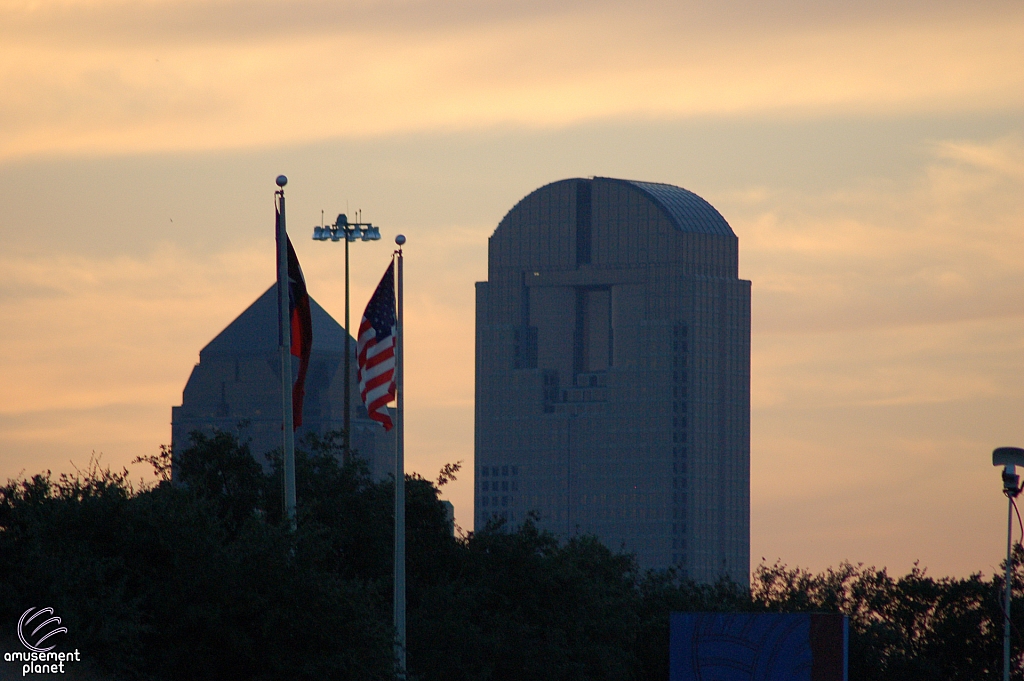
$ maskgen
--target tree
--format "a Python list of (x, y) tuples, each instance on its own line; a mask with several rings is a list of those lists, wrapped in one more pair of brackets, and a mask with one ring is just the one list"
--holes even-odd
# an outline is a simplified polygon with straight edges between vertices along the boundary
[[(394, 665), (391, 601), (394, 480), (374, 481), (357, 457), (342, 465), (337, 433), (306, 440), (296, 452), (297, 530), (293, 533), (283, 518), (280, 459), (273, 458), (267, 473), (233, 435), (194, 435), (188, 447), (172, 455), (168, 448), (142, 460), (154, 465), (158, 483), (134, 487), (125, 471), (113, 472), (95, 462), (73, 475), (41, 474), (0, 486), (0, 616), (10, 623), (27, 607), (51, 605), (68, 628), (70, 644), (117, 679), (391, 679)], [(409, 675), (418, 681), (593, 680), (666, 680), (668, 673), (669, 614), (674, 611), (839, 612), (850, 616), (850, 679), (999, 679), (1001, 670), (1002, 577), (933, 578), (917, 567), (902, 577), (847, 562), (818, 574), (778, 564), (757, 567), (750, 591), (728, 581), (698, 585), (669, 571), (640, 574), (632, 555), (611, 551), (591, 535), (560, 541), (530, 519), (515, 528), (496, 521), (464, 537), (451, 534), (438, 489), (458, 473), (457, 463), (444, 467), (436, 483), (415, 475), (406, 476)], [(1023, 678), (1024, 552), (1018, 547), (1014, 562), (1014, 678)]]
[[(884, 679), (1001, 679), (1002, 670), (1002, 612), (1000, 600), (1004, 583), (999, 574), (986, 581), (978, 573), (963, 579), (930, 577), (917, 565), (908, 575), (895, 579), (884, 570), (846, 563), (817, 575), (798, 568), (792, 569), (780, 564), (758, 566), (753, 583), (753, 603), (768, 610), (841, 612), (850, 617), (850, 679)], [(1022, 579), (1021, 560), (1024, 556), (1018, 546), (1015, 561), (1013, 620), (1018, 632), (1024, 623), (1020, 605)], [(1022, 640), (1015, 635), (1013, 655), (1014, 678), (1022, 678)]]
[(30, 605), (46, 603), (61, 614), (74, 647), (120, 678), (175, 679), (392, 678), (392, 635), (383, 585), (379, 581), (352, 578), (330, 569), (318, 542), (309, 537), (319, 529), (310, 523), (293, 537), (280, 523), (268, 521), (267, 479), (244, 459), (248, 452), (230, 436), (198, 437), (181, 455), (174, 486), (167, 482), (135, 491), (128, 482), (127, 472), (116, 474), (98, 467), (53, 481), (48, 474), (0, 487), (0, 605), (8, 619)]

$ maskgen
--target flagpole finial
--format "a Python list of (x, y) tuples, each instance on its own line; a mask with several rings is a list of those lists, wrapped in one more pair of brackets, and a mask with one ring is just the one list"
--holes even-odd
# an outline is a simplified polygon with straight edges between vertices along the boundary
[(279, 175), (276, 179), (276, 185), (282, 188), (287, 184), (288, 180), (285, 175)]
[(400, 234), (395, 237), (395, 243), (400, 246), (404, 245), (406, 241), (406, 237), (404, 235)]

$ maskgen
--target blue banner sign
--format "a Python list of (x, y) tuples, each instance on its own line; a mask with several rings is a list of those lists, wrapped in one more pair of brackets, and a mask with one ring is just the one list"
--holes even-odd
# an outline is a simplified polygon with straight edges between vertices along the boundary
[(670, 614), (670, 681), (847, 681), (848, 653), (848, 621), (845, 615), (796, 613), (677, 613)]

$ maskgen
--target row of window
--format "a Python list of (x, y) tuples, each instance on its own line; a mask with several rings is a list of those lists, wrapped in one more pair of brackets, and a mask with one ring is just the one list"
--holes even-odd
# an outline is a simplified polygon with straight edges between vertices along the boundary
[(511, 482), (507, 480), (497, 481), (484, 480), (480, 482), (480, 491), (485, 492), (493, 491), (496, 492), (500, 491), (504, 492), (513, 491), (517, 491), (517, 480), (512, 480)]
[[(590, 494), (580, 494), (575, 498), (580, 506), (602, 506), (632, 508), (660, 508), (666, 499), (661, 493), (623, 493), (619, 494), (597, 493)], [(562, 494), (546, 494), (527, 496), (525, 503), (535, 506), (557, 506), (566, 504), (566, 495)]]
[(518, 467), (514, 465), (513, 466), (506, 465), (502, 466), (481, 466), (479, 473), (480, 477), (487, 477), (491, 476), (496, 477), (500, 476), (505, 477), (518, 475)]
[(478, 524), (480, 529), (487, 521), (492, 519), (494, 520), (503, 519), (509, 522), (514, 522), (516, 518), (513, 510), (497, 512), (499, 511), (478, 512), (479, 519)]

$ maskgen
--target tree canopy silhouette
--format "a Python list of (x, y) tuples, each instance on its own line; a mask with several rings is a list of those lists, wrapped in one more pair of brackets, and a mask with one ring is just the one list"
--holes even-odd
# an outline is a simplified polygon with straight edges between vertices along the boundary
[[(298, 524), (293, 534), (282, 521), (281, 462), (271, 459), (268, 473), (232, 434), (195, 435), (185, 449), (138, 459), (153, 466), (158, 482), (133, 486), (126, 471), (114, 472), (95, 462), (73, 475), (40, 474), (0, 486), (0, 617), (12, 623), (26, 607), (52, 606), (68, 628), (68, 638), (103, 676), (121, 679), (393, 679), (393, 632), (391, 624), (393, 480), (374, 481), (358, 458), (340, 464), (338, 435), (308, 439), (296, 454)], [(749, 592), (732, 583), (694, 584), (669, 571), (641, 573), (631, 555), (611, 551), (591, 536), (561, 542), (529, 520), (514, 528), (495, 522), (465, 536), (453, 536), (437, 489), (458, 474), (459, 464), (449, 464), (434, 482), (415, 475), (406, 476), (409, 678), (423, 680), (663, 680), (668, 678), (668, 632), (670, 611), (806, 611), (846, 613), (850, 619), (850, 679), (997, 679), (1001, 677), (1002, 577), (933, 578), (920, 568), (894, 579), (885, 570), (847, 564), (816, 574), (779, 564), (758, 566)], [(1014, 678), (1021, 678), (1020, 630), (1024, 629), (1024, 604), (1019, 586), (1014, 592)], [(1021, 584), (1022, 553), (1018, 547), (1015, 584)]]

